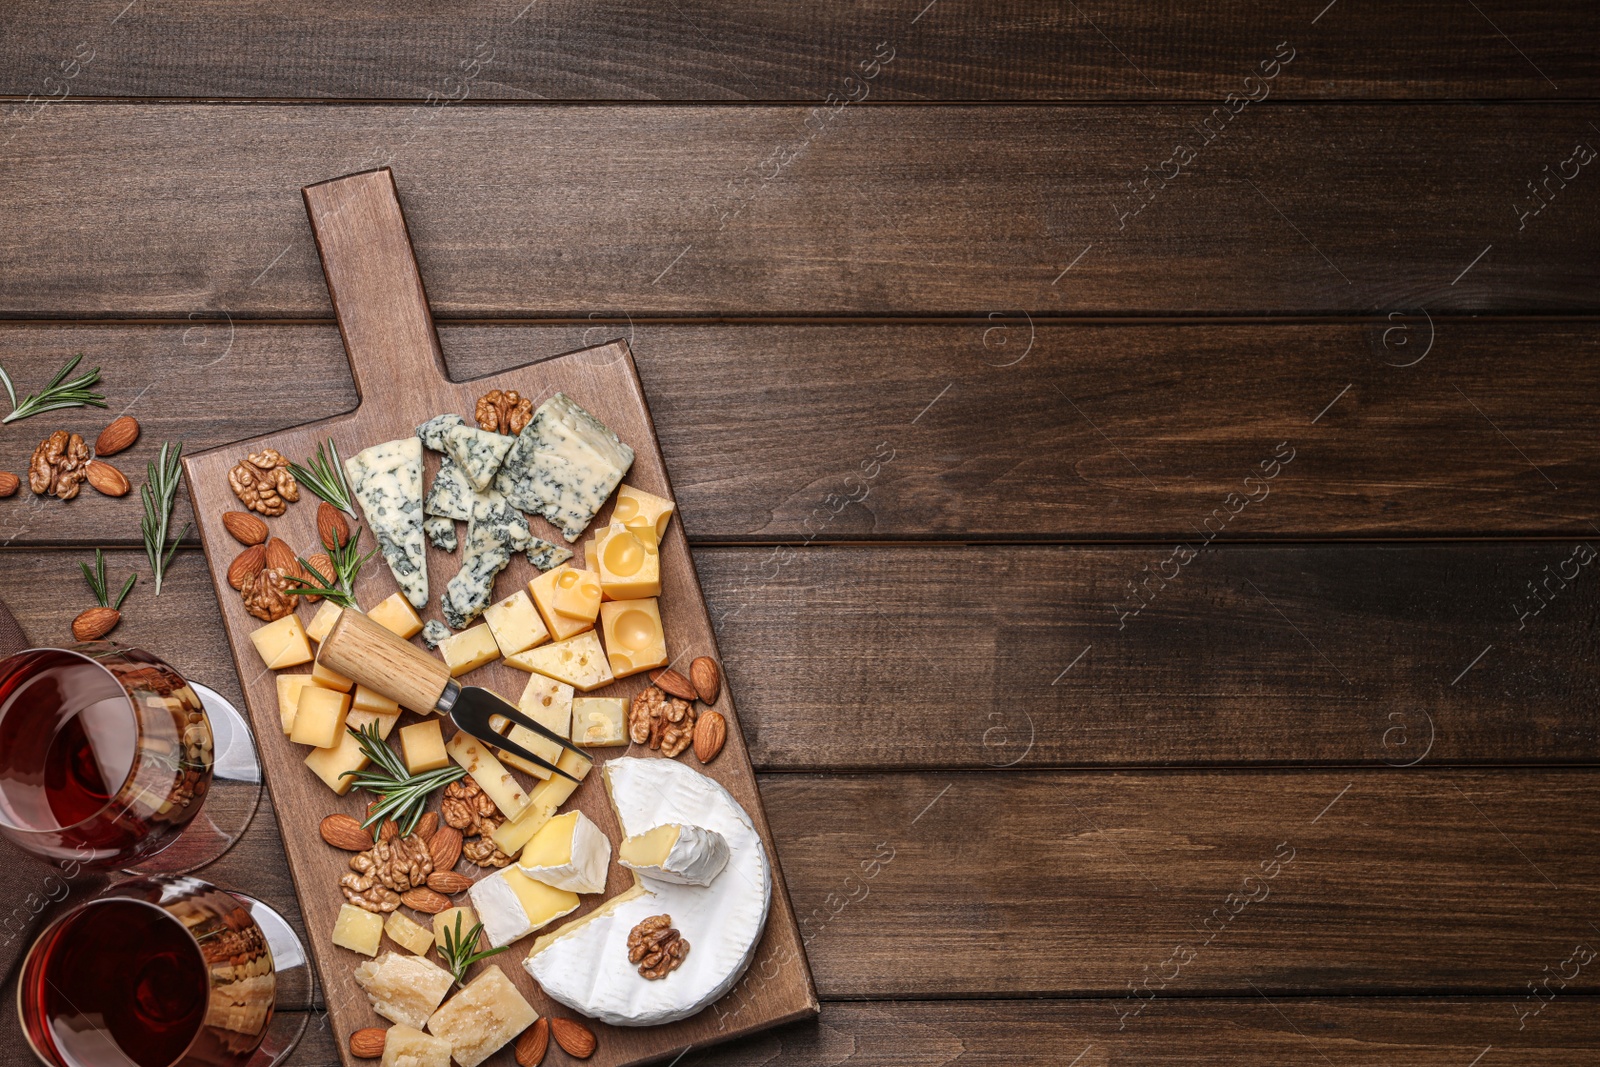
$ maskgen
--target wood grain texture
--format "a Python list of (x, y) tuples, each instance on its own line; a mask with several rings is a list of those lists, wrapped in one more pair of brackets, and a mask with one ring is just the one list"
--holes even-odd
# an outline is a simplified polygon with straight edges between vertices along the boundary
[[(703, 317), (1060, 314), (1386, 313), (1392, 309), (1559, 311), (1595, 310), (1600, 289), (1600, 204), (1582, 168), (1536, 217), (1527, 183), (1543, 180), (1596, 134), (1579, 116), (1545, 105), (1280, 106), (1271, 101), (1238, 113), (1215, 106), (891, 106), (841, 109), (813, 122), (806, 107), (445, 108), (424, 116), (404, 106), (54, 105), (12, 142), (0, 178), (0, 225), (9, 235), (0, 317), (332, 318), (310, 239), (299, 219), (299, 187), (360, 167), (376, 148), (391, 150), (435, 313), (443, 318), (582, 317), (589, 313)], [(1165, 165), (1179, 143), (1197, 154), (1187, 165)]]
[[(630, 340), (691, 542), (1155, 540), (1189, 537), (1285, 439), (1298, 451), (1261, 506), (1251, 505), (1225, 526), (1218, 539), (1594, 536), (1588, 517), (1600, 512), (1600, 443), (1588, 429), (1600, 418), (1600, 329), (1591, 321), (1494, 322), (1414, 319), (1319, 325), (1032, 325), (1018, 314), (964, 324), (863, 326), (633, 325), (626, 318), (555, 326), (450, 326), (440, 332), (446, 363), (458, 379), (499, 372), (529, 359), (620, 338)], [(37, 441), (58, 426), (92, 436), (125, 406), (145, 424), (140, 444), (113, 460), (138, 482), (162, 440), (185, 440), (192, 451), (352, 409), (357, 395), (333, 326), (231, 325), (227, 321), (177, 326), (12, 325), (0, 327), (0, 347), (20, 389), (37, 389), (72, 352), (103, 368), (111, 409), (60, 412), (0, 428), (0, 468), (22, 472)], [(42, 504), (25, 494), (0, 503), (0, 536), (14, 544), (137, 543), (138, 498)], [(864, 484), (880, 442), (894, 455)], [(294, 382), (294, 405), (281, 403), (282, 385)]]
[(336, 21), (309, 4), (241, 5), (212, 1), (180, 5), (147, 3), (120, 15), (121, 3), (91, 3), (65, 11), (37, 2), (9, 4), (0, 20), (0, 92), (8, 95), (143, 96), (329, 98), (667, 100), (818, 100), (839, 92), (881, 40), (894, 43), (896, 57), (877, 81), (872, 98), (1030, 100), (1221, 99), (1281, 40), (1291, 40), (1306, 58), (1282, 78), (1278, 91), (1285, 99), (1594, 97), (1598, 86), (1590, 42), (1600, 30), (1593, 8), (1573, 1), (1532, 4), (1485, 1), (1478, 11), (1442, 2), (1321, 9), (1292, 3), (1211, 2), (1180, 7), (1121, 1), (1074, 7), (1031, 1), (996, 8), (917, 2), (830, 3), (801, 10), (771, 0), (743, 5), (697, 0), (662, 7), (623, 0), (594, 5), (469, 2), (450, 9), (365, 2), (343, 5)]
[[(1561, 542), (1481, 545), (1229, 547), (1205, 553), (1122, 630), (1111, 604), (1145, 565), (1167, 557), (1142, 548), (811, 549), (780, 565), (770, 549), (701, 549), (694, 554), (753, 762), (764, 770), (1260, 764), (1594, 763), (1600, 760), (1600, 735), (1590, 710), (1600, 682), (1590, 649), (1597, 623), (1591, 564), (1535, 614), (1526, 585), (1562, 568), (1572, 549)], [(180, 552), (159, 600), (142, 583), (131, 596), (115, 639), (151, 648), (236, 702), (242, 700), (216, 601), (197, 552)], [(18, 613), (36, 642), (67, 641), (71, 618), (91, 602), (76, 566), (88, 553), (10, 550), (0, 555), (0, 598)], [(146, 570), (142, 554), (118, 550), (107, 555), (111, 577)], [(841, 715), (841, 706), (877, 710)]]

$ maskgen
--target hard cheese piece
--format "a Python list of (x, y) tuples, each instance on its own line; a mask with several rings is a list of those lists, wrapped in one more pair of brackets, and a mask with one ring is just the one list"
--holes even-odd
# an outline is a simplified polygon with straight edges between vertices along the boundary
[(558, 393), (541, 405), (513, 446), (494, 483), (514, 506), (539, 514), (560, 530), (569, 543), (577, 541), (633, 462), (634, 452), (601, 422), (565, 394)]
[(650, 598), (635, 600), (620, 600), (604, 603), (601, 607), (601, 621), (611, 672), (618, 678), (630, 676), (653, 668), (665, 666), (669, 662), (657, 599)]
[(512, 655), (547, 641), (550, 635), (527, 593), (520, 590), (511, 596), (486, 608), (483, 615), (503, 655)]
[(384, 919), (381, 915), (347, 903), (341, 906), (331, 938), (333, 944), (373, 957), (377, 956), (384, 929)]
[(508, 1043), (539, 1018), (537, 1013), (496, 964), (491, 963), (428, 1020), (428, 1030), (450, 1042), (453, 1059), (462, 1067), (475, 1067)]
[(450, 636), (451, 632), (444, 624), (436, 620), (430, 620), (424, 625), (422, 636), (425, 644), (431, 648), (435, 648)]
[[(547, 995), (574, 1010), (615, 1026), (661, 1025), (692, 1016), (733, 988), (747, 969), (761, 938), (771, 900), (772, 874), (766, 851), (749, 817), (726, 790), (710, 778), (675, 760), (617, 757), (604, 765), (604, 778), (623, 833), (633, 837), (665, 822), (704, 827), (723, 836), (730, 852), (726, 869), (708, 886), (680, 885), (636, 873), (637, 893), (612, 899), (607, 905), (536, 940), (523, 964)], [(629, 932), (644, 918), (667, 913), (691, 948), (680, 967), (662, 981), (642, 981), (635, 966), (627, 961), (626, 942)]]
[(396, 592), (366, 613), (370, 618), (403, 639), (410, 639), (423, 629), (422, 621), (407, 599)]
[(400, 729), (400, 739), (402, 754), (408, 773), (417, 774), (446, 767), (450, 761), (443, 742), (440, 721), (436, 718), (412, 724)]
[(598, 569), (599, 583), (607, 598), (613, 600), (625, 600), (659, 596), (661, 591), (660, 560), (653, 527), (634, 529), (615, 523), (598, 531), (595, 541), (595, 559), (592, 564)]
[(352, 713), (360, 711), (380, 716), (397, 716), (401, 710), (398, 703), (373, 691), (365, 686), (357, 685), (353, 694), (351, 708)]
[(631, 528), (652, 527), (655, 532), (657, 543), (663, 538), (671, 517), (675, 511), (675, 504), (667, 499), (624, 484), (619, 486), (617, 500), (613, 508), (611, 519), (612, 523), (621, 523)]
[(315, 686), (306, 686), (300, 693), (293, 727), (289, 735), (290, 741), (319, 748), (329, 748), (337, 745), (344, 732), (345, 720), (349, 710), (350, 698), (348, 694)]
[(440, 606), (447, 623), (456, 628), (464, 626), (483, 611), (490, 603), (495, 577), (508, 565), (513, 554), (524, 547), (532, 536), (525, 519), (510, 505), (501, 501), (475, 501), (460, 571), (452, 578), (440, 600)]
[(619, 849), (619, 863), (645, 876), (679, 884), (709, 886), (726, 865), (729, 854), (727, 842), (720, 834), (699, 826), (668, 823), (624, 840)]
[(435, 946), (433, 934), (398, 910), (389, 914), (383, 925), (385, 931), (392, 940), (414, 954), (425, 957)]
[(425, 561), (426, 546), (423, 530), (422, 443), (413, 436), (372, 446), (345, 460), (345, 472), (382, 553), (406, 599), (417, 609), (428, 603), (428, 579)]
[(541, 538), (533, 537), (527, 549), (528, 560), (531, 564), (542, 571), (551, 569), (571, 559), (573, 555), (572, 551), (558, 546)]
[(502, 823), (490, 836), (496, 847), (508, 855), (515, 856), (524, 846), (554, 815), (561, 805), (568, 800), (594, 764), (583, 755), (564, 749), (556, 765), (579, 781), (556, 775), (535, 785), (529, 794), (529, 803), (520, 816)]
[(393, 952), (387, 952), (375, 960), (362, 963), (352, 972), (357, 985), (365, 991), (375, 1012), (390, 1021), (419, 1029), (424, 1027), (453, 984), (453, 978), (449, 972), (420, 956), (408, 956)]
[(558, 641), (566, 639), (593, 627), (594, 618), (585, 619), (575, 618), (562, 614), (556, 610), (558, 584), (567, 576), (576, 573), (578, 569), (568, 565), (562, 565), (539, 576), (528, 583), (528, 591), (551, 637)]
[(452, 677), (457, 677), (500, 658), (500, 651), (487, 624), (479, 624), (447, 638), (440, 642), (439, 651), (449, 668)]
[(508, 945), (576, 909), (580, 902), (576, 893), (556, 888), (530, 878), (515, 867), (507, 867), (488, 877), (480, 879), (469, 889), (469, 895), (492, 948)]
[(528, 805), (529, 799), (511, 774), (483, 744), (463, 731), (455, 734), (446, 745), (446, 751), (474, 780), (508, 819), (515, 819)]
[(515, 438), (465, 425), (450, 427), (443, 435), (445, 450), (463, 472), (474, 489), (479, 492), (487, 490), (515, 442)]
[(452, 1047), (448, 1041), (403, 1024), (397, 1024), (387, 1030), (382, 1058), (379, 1067), (450, 1067)]
[(592, 626), (598, 614), (601, 598), (601, 585), (599, 575), (591, 570), (568, 567), (563, 569), (554, 583), (553, 609), (556, 613)]
[(466, 936), (479, 921), (475, 912), (471, 907), (458, 906), (449, 908), (433, 916), (433, 930), (431, 936), (434, 943), (438, 948), (443, 949), (446, 943), (447, 932), (457, 940), (464, 940)]
[(399, 718), (398, 712), (391, 714), (382, 714), (356, 709), (352, 706), (347, 716), (345, 725), (348, 729), (363, 730), (371, 724), (376, 724), (379, 738), (386, 739), (393, 729)]
[(626, 726), (626, 701), (622, 698), (598, 697), (576, 697), (573, 702), (570, 741), (588, 747), (608, 747), (629, 744)]
[(324, 600), (305, 629), (308, 636), (311, 640), (319, 643), (324, 639), (343, 609), (342, 606), (331, 600)]
[(569, 684), (581, 691), (588, 692), (615, 680), (599, 640), (594, 631), (590, 630), (564, 640), (531, 649), (505, 659), (506, 664), (519, 669), (541, 674)]
[(258, 628), (251, 633), (251, 639), (265, 665), (270, 669), (277, 670), (310, 662), (313, 658), (308, 637), (298, 617), (292, 614)]
[(313, 683), (311, 674), (281, 674), (276, 677), (276, 684), (281, 726), (285, 735), (291, 732), (296, 715), (298, 698), (302, 688)]
[(352, 779), (344, 772), (357, 772), (366, 768), (369, 762), (356, 738), (345, 731), (335, 746), (324, 748), (314, 748), (304, 761), (306, 766), (338, 795), (345, 795), (352, 787)]
[(342, 692), (350, 692), (355, 684), (353, 680), (335, 672), (317, 661), (313, 667), (312, 676), (314, 684), (322, 688), (332, 689)]
[(605, 834), (582, 812), (577, 810), (553, 817), (524, 847), (517, 865), (526, 875), (549, 886), (577, 893), (598, 893), (604, 890), (611, 849)]
[(454, 520), (429, 514), (424, 519), (424, 530), (430, 544), (444, 551), (453, 552), (458, 548), (458, 540)]

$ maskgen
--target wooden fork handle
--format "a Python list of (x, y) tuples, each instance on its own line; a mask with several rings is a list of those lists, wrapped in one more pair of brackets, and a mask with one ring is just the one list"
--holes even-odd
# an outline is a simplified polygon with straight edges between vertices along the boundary
[(339, 616), (320, 645), (317, 662), (330, 670), (347, 677), (408, 709), (424, 714), (433, 712), (452, 676), (445, 664), (358, 611), (345, 609)]

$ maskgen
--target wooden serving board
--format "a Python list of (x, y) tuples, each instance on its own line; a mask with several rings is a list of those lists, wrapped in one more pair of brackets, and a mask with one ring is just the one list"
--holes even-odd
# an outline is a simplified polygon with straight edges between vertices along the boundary
[[(274, 673), (265, 669), (248, 636), (259, 626), (225, 576), (240, 547), (222, 527), (222, 514), (242, 507), (227, 483), (228, 470), (248, 453), (270, 447), (301, 464), (329, 437), (345, 458), (370, 445), (411, 435), (416, 426), (438, 414), (454, 411), (471, 421), (477, 397), (492, 389), (515, 389), (538, 404), (559, 390), (572, 396), (634, 448), (637, 457), (625, 481), (651, 493), (673, 497), (633, 359), (625, 341), (532, 361), (514, 370), (465, 382), (449, 380), (392, 177), (386, 168), (309, 186), (303, 192), (361, 402), (348, 414), (187, 457), (184, 464), (202, 539), (255, 732), (342, 1060), (353, 1067), (347, 1036), (357, 1028), (388, 1025), (374, 1013), (350, 973), (365, 957), (331, 944), (332, 927), (344, 899), (337, 885), (351, 856), (322, 842), (317, 824), (332, 812), (362, 816), (368, 797), (356, 792), (338, 798), (302, 764), (309, 749), (289, 742), (279, 724)], [(818, 1001), (729, 688), (725, 683), (716, 707), (730, 723), (726, 748), (712, 764), (701, 767), (689, 751), (679, 757), (727, 787), (752, 817), (774, 861), (774, 894), (763, 942), (745, 978), (722, 1000), (686, 1021), (653, 1028), (611, 1028), (586, 1019), (599, 1038), (593, 1065), (619, 1065), (653, 1061), (818, 1013)], [(700, 654), (720, 659), (679, 516), (673, 518), (663, 544), (661, 612), (670, 653), (679, 668)], [(563, 811), (575, 803), (617, 843), (621, 837), (598, 771), (606, 758), (623, 754), (652, 755), (643, 745), (591, 750), (597, 765)], [(301, 499), (267, 526), (303, 556), (317, 550), (315, 495), (302, 488)], [(546, 998), (522, 966), (532, 936), (472, 970), (498, 963), (542, 1014), (573, 1018), (574, 1012)], [(497, 661), (464, 678), (516, 701), (529, 676)], [(386, 564), (376, 555), (362, 571), (356, 591), (359, 604), (372, 607), (397, 589)], [(439, 618), (438, 595), (459, 567), (459, 555), (428, 547), (431, 602), (423, 618)], [(538, 573), (520, 553), (497, 580), (495, 599), (510, 595)], [(587, 897), (574, 919), (632, 884), (632, 876), (613, 862), (604, 896)], [(590, 694), (631, 697), (649, 682), (640, 674)], [(540, 518), (529, 518), (535, 533), (561, 545), (566, 541)], [(488, 1062), (508, 1067), (515, 1061), (509, 1045)], [(437, 471), (438, 455), (426, 453), (426, 485)], [(474, 877), (487, 873), (462, 860), (457, 869)], [(309, 604), (298, 609), (304, 622), (315, 612)], [(609, 502), (596, 523), (609, 522)]]

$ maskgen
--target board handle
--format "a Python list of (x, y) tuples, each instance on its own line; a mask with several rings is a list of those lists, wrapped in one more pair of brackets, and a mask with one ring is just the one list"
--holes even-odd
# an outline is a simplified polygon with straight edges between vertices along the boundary
[(316, 659), (317, 663), (366, 687), (410, 710), (425, 714), (433, 712), (451, 678), (449, 667), (358, 611), (344, 609), (321, 643)]

